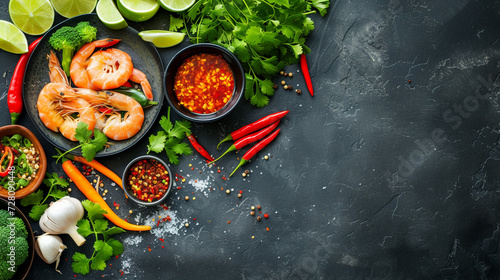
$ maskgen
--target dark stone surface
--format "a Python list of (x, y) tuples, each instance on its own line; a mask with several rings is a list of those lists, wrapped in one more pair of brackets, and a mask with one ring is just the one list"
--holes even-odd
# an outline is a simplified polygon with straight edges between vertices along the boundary
[[(309, 96), (297, 64), (285, 69), (295, 74), (290, 83), (304, 92), (301, 96), (279, 88), (267, 108), (257, 109), (242, 101), (229, 117), (214, 123), (193, 125), (193, 131), (212, 154), (217, 155), (216, 144), (229, 132), (272, 112), (288, 109), (289, 113), (280, 125), (281, 132), (275, 142), (242, 169), (251, 171), (249, 177), (234, 176), (224, 180), (237, 164), (242, 153), (224, 156), (216, 167), (207, 167), (199, 154), (183, 157), (180, 164), (171, 166), (172, 170), (187, 179), (167, 200), (169, 211), (159, 207), (145, 208), (126, 201), (120, 189), (106, 180), (108, 202), (119, 202), (118, 215), (130, 218), (131, 222), (155, 224), (159, 216), (173, 218), (148, 233), (126, 232), (115, 237), (125, 243), (125, 251), (104, 270), (76, 278), (143, 279), (498, 279), (500, 265), (499, 242), (499, 158), (500, 107), (499, 94), (500, 51), (499, 47), (500, 1), (399, 1), (334, 1), (326, 16), (312, 15), (316, 27), (306, 42), (313, 52), (308, 56), (316, 96)], [(68, 236), (62, 236), (69, 249), (64, 252), (60, 275), (36, 256), (30, 279), (75, 278), (71, 269), (71, 255), (77, 251), (91, 254), (90, 243), (78, 249)], [(0, 125), (7, 125), (10, 119), (6, 110), (6, 92), (18, 56), (1, 51)], [(147, 137), (130, 149), (114, 156), (97, 159), (120, 175), (129, 160), (147, 152)], [(130, 25), (139, 30), (168, 28), (168, 12), (161, 10), (154, 18), (144, 23)], [(250, 205), (262, 205), (262, 214), (269, 213), (270, 217), (258, 223), (250, 214)], [(186, 42), (173, 48), (160, 51), (165, 66), (173, 54), (190, 43)], [(41, 137), (27, 116), (23, 115), (19, 123), (30, 128)], [(51, 160), (49, 171), (64, 175), (60, 165)], [(0, 19), (9, 20), (6, 3), (1, 3)], [(50, 157), (56, 152), (45, 139), (40, 139)], [(74, 197), (84, 198), (74, 186)], [(149, 134), (161, 129), (156, 124)], [(184, 201), (186, 195), (197, 200)], [(38, 224), (32, 224), (39, 235)], [(236, 198), (241, 189), (243, 198)]]

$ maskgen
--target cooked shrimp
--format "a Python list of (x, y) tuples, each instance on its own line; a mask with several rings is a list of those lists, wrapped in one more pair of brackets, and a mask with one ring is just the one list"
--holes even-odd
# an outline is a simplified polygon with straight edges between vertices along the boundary
[[(88, 126), (88, 130), (93, 130), (96, 122), (96, 119), (94, 113), (95, 111), (90, 105), (87, 101), (82, 98), (76, 98), (70, 101), (61, 102), (62, 113), (64, 114), (64, 121), (59, 129), (63, 136), (72, 141), (78, 141), (75, 137), (76, 131), (77, 126), (80, 121), (85, 122)], [(72, 116), (72, 113), (78, 113), (78, 117), (76, 118)]]
[(89, 59), (92, 55), (96, 48), (108, 47), (114, 45), (120, 41), (119, 39), (112, 39), (108, 38), (106, 39), (98, 40), (85, 44), (74, 56), (71, 63), (70, 68), (70, 75), (71, 79), (76, 87), (83, 88), (88, 88), (98, 90), (99, 88), (91, 83), (86, 72), (89, 63)]
[(142, 72), (136, 69), (133, 69), (132, 74), (129, 79), (134, 82), (140, 84), (145, 95), (149, 100), (153, 100), (153, 95), (150, 83), (147, 79), (146, 75)]
[(128, 81), (132, 74), (133, 70), (132, 58), (126, 52), (113, 48), (104, 50), (98, 51), (90, 57), (86, 72), (92, 85), (100, 89), (112, 89), (120, 87)]
[(67, 76), (63, 69), (62, 68), (58, 59), (56, 55), (53, 51), (50, 51), (50, 53), (47, 57), (49, 61), (49, 74), (51, 83), (62, 83), (68, 85), (69, 85), (69, 81)]
[[(120, 93), (109, 91), (96, 91), (88, 89), (76, 89), (77, 95), (83, 98), (91, 104), (91, 106), (105, 106), (114, 108), (116, 112), (112, 113), (106, 120), (101, 131), (108, 137), (115, 140), (122, 140), (130, 138), (139, 132), (144, 121), (144, 112), (142, 107), (135, 99)], [(126, 112), (122, 119), (120, 111)]]
[(44, 87), (40, 93), (37, 102), (37, 107), (41, 121), (43, 122), (45, 126), (55, 132), (59, 132), (60, 126), (64, 123), (64, 119), (61, 112), (60, 102), (64, 101), (68, 101), (72, 100), (76, 98), (75, 93), (69, 86), (62, 83), (47, 83)]

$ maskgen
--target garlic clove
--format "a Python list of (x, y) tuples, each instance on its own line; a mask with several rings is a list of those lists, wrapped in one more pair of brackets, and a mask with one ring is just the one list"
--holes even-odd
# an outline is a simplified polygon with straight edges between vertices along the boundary
[(67, 248), (63, 243), (60, 237), (52, 235), (46, 233), (36, 238), (35, 246), (34, 246), (37, 253), (43, 261), (49, 264), (56, 262), (55, 270), (60, 273), (62, 273), (57, 269), (59, 263), (62, 252)]
[(51, 205), (44, 213), (40, 219), (39, 224), (43, 231), (52, 234), (69, 234), (78, 246), (81, 246), (85, 242), (85, 238), (78, 233), (76, 223), (83, 217), (84, 209), (81, 203), (78, 199), (66, 196), (51, 204)]

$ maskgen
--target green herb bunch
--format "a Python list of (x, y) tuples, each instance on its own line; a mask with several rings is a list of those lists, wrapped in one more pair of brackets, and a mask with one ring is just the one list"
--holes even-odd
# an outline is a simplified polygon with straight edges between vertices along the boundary
[(155, 136), (154, 134), (149, 137), (148, 152), (160, 153), (165, 150), (171, 164), (179, 164), (179, 155), (191, 155), (192, 150), (187, 143), (182, 142), (186, 135), (186, 132), (189, 132), (190, 124), (188, 120), (176, 121), (175, 124), (170, 121), (170, 108), (169, 106), (167, 116), (162, 116), (159, 123), (163, 130), (159, 131)]
[(69, 186), (69, 182), (65, 179), (58, 176), (55, 172), (51, 173), (47, 172), (42, 183), (48, 187), (49, 187), (48, 193), (45, 196), (44, 191), (40, 189), (24, 198), (20, 202), (23, 207), (32, 206), (29, 215), (34, 221), (38, 221), (45, 211), (49, 206), (49, 202), (48, 199), (51, 198), (50, 202), (55, 201), (59, 199), (68, 195), (67, 187)]
[(123, 229), (115, 226), (108, 228), (108, 220), (102, 215), (108, 213), (101, 208), (99, 204), (87, 200), (81, 202), (87, 213), (87, 217), (80, 220), (77, 224), (78, 227), (77, 232), (85, 238), (92, 234), (95, 236), (95, 241), (93, 245), (94, 250), (91, 256), (88, 257), (84, 254), (76, 251), (72, 257), (73, 261), (72, 266), (73, 272), (85, 275), (89, 273), (90, 269), (95, 270), (104, 270), (106, 267), (106, 261), (110, 260), (112, 256), (116, 256), (122, 254), (124, 250), (123, 244), (119, 241), (109, 237), (115, 234), (125, 232)]
[(270, 96), (274, 95), (272, 78), (278, 74), (285, 66), (297, 63), (301, 54), (310, 53), (310, 49), (305, 45), (306, 37), (314, 28), (314, 23), (308, 15), (319, 11), (321, 17), (325, 15), (330, 4), (330, 0), (237, 0), (233, 1), (211, 0), (199, 0), (189, 9), (181, 14), (181, 18), (171, 17), (170, 30), (175, 31), (181, 29), (191, 38), (191, 42), (196, 43), (208, 42), (220, 45), (234, 53), (244, 66), (246, 74), (245, 98), (253, 105), (260, 107), (268, 105)]

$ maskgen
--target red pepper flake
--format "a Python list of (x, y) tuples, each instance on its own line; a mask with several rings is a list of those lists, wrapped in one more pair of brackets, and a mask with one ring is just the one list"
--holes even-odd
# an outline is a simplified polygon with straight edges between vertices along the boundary
[(159, 238), (159, 240), (163, 243), (164, 243), (164, 239), (163, 238)]
[(227, 224), (230, 224), (231, 222), (232, 221), (228, 221)]
[(193, 218), (193, 221), (196, 221), (196, 218)]
[(266, 231), (270, 231), (269, 227), (266, 227)]
[(117, 204), (119, 203), (113, 202), (113, 204), (115, 207), (119, 207), (121, 205)]
[(148, 250), (151, 251), (150, 245), (149, 247), (148, 245)]
[(238, 192), (241, 194), (244, 192), (241, 190)]
[(164, 248), (163, 244), (161, 247), (162, 248)]
[(118, 255), (116, 255), (115, 258), (116, 259), (120, 256)]
[(160, 223), (160, 219), (159, 221), (158, 219), (156, 227), (157, 226), (158, 227)]
[(170, 175), (165, 167), (157, 161), (153, 159), (145, 159), (134, 164), (130, 169), (131, 174), (136, 171), (137, 175), (130, 174), (127, 179), (128, 182), (131, 187), (134, 196), (143, 201), (155, 201), (163, 197), (168, 189), (170, 181)]
[(179, 103), (191, 111), (196, 113), (205, 114), (213, 113), (219, 110), (231, 99), (234, 89), (234, 79), (232, 71), (226, 60), (220, 55), (202, 53), (200, 54), (195, 54), (187, 58), (178, 68), (174, 78), (174, 90), (179, 101)]
[(264, 214), (264, 218), (267, 218), (265, 219), (269, 218), (269, 216), (266, 212), (266, 214)]
[(227, 179), (224, 175), (222, 178), (223, 180), (227, 180)]

